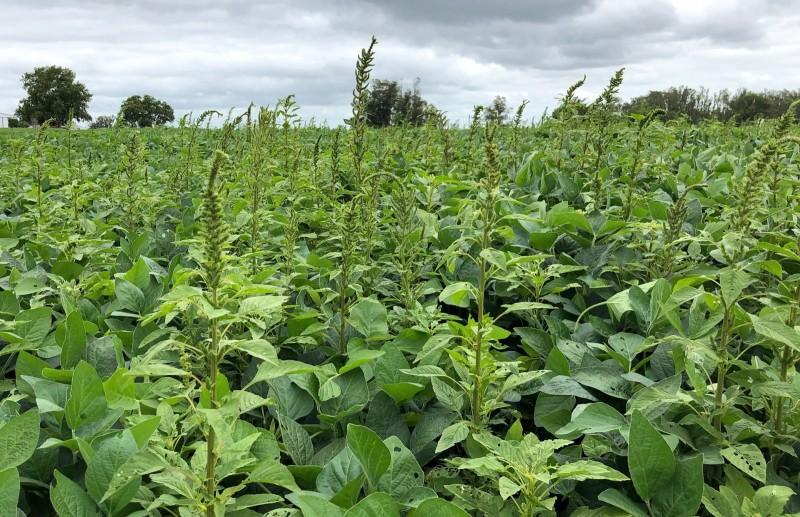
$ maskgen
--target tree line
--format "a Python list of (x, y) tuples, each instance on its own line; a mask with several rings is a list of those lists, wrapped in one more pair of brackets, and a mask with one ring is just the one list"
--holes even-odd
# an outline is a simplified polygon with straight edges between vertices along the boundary
[[(27, 95), (21, 100), (10, 127), (22, 127), (39, 124), (49, 120), (53, 126), (62, 126), (73, 120), (91, 122), (91, 128), (110, 127), (117, 124), (140, 127), (151, 127), (167, 124), (175, 120), (173, 108), (166, 102), (147, 95), (130, 96), (122, 102), (117, 116), (102, 115), (93, 121), (87, 109), (92, 95), (84, 84), (77, 81), (75, 73), (68, 68), (56, 66), (38, 67), (22, 76), (22, 83)], [(692, 122), (710, 119), (740, 123), (763, 118), (776, 118), (785, 113), (792, 102), (800, 97), (800, 90), (769, 90), (758, 92), (745, 89), (712, 92), (705, 88), (696, 89), (684, 86), (654, 90), (625, 102), (615, 98), (616, 108), (626, 114), (648, 113), (655, 109), (662, 109), (666, 119), (685, 117)], [(374, 127), (405, 125), (421, 125), (433, 120), (441, 120), (444, 113), (422, 97), (419, 78), (415, 80), (411, 88), (405, 88), (396, 80), (376, 79), (372, 82), (367, 95), (367, 123)], [(513, 118), (506, 97), (496, 96), (492, 101), (476, 110), (486, 120), (500, 124), (508, 123)], [(580, 115), (588, 110), (587, 102), (577, 98), (571, 101), (571, 112)], [(553, 113), (554, 118), (560, 116), (558, 107)]]
[(667, 120), (686, 116), (692, 123), (708, 119), (715, 119), (723, 121), (746, 122), (763, 118), (777, 118), (784, 114), (795, 100), (800, 99), (800, 90), (768, 90), (757, 92), (745, 89), (740, 89), (733, 92), (726, 90), (712, 92), (705, 88), (694, 89), (686, 86), (681, 86), (650, 92), (648, 94), (636, 97), (621, 105), (625, 113), (647, 113), (654, 109), (663, 109)]
[(99, 116), (94, 122), (88, 111), (88, 105), (93, 96), (84, 84), (76, 80), (76, 74), (68, 68), (56, 66), (46, 66), (36, 68), (22, 76), (22, 85), (26, 92), (15, 113), (17, 118), (11, 120), (10, 127), (23, 127), (40, 124), (49, 121), (52, 126), (59, 127), (74, 121), (92, 121), (90, 127), (95, 128), (111, 127), (115, 124), (140, 127), (152, 127), (166, 124), (175, 120), (173, 108), (167, 103), (148, 95), (133, 95), (123, 101), (117, 116)]

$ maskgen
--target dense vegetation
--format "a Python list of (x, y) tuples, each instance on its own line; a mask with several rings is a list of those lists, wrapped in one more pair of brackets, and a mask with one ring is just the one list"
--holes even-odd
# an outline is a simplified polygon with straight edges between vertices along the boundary
[(178, 129), (11, 130), (0, 133), (0, 357), (3, 367), (0, 413), (0, 515), (58, 515), (410, 516), (777, 516), (798, 512), (800, 404), (800, 231), (799, 139), (791, 114), (775, 122), (746, 125), (661, 120), (659, 110), (625, 118), (615, 102), (623, 73), (617, 73), (599, 98), (578, 108), (575, 85), (564, 98), (557, 117), (526, 127), (521, 108), (509, 124), (499, 126), (476, 109), (470, 128), (453, 128), (439, 112), (422, 126), (366, 127), (371, 47), (360, 55), (351, 117), (343, 128), (301, 127), (292, 96), (209, 129), (214, 111), (184, 120)]
[(681, 86), (659, 91), (651, 91), (645, 95), (635, 97), (623, 105), (623, 110), (629, 113), (645, 113), (652, 109), (663, 109), (667, 118), (685, 117), (694, 122), (709, 119), (715, 119), (723, 121), (748, 122), (764, 118), (778, 118), (788, 111), (791, 104), (800, 99), (800, 90), (768, 90), (759, 92), (743, 89), (732, 92), (728, 90), (712, 93), (704, 88), (697, 89)]

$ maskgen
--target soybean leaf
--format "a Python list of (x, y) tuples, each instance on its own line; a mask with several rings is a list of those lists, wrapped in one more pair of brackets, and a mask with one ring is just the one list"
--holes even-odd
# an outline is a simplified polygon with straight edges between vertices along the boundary
[(60, 517), (93, 517), (101, 515), (97, 507), (87, 493), (77, 484), (56, 470), (55, 475), (56, 485), (50, 490), (50, 499), (54, 509)]
[(443, 499), (437, 498), (425, 500), (409, 513), (407, 517), (469, 517), (468, 513), (457, 506)]
[(79, 310), (73, 310), (64, 321), (63, 336), (61, 344), (61, 362), (63, 368), (73, 368), (79, 362), (87, 344), (86, 334), (83, 319)]
[(635, 411), (632, 417), (629, 438), (628, 463), (631, 479), (638, 494), (643, 500), (648, 501), (671, 479), (676, 467), (676, 463), (671, 449), (661, 435), (639, 411)]
[(0, 472), (0, 517), (16, 517), (17, 513), (17, 507), (20, 490), (20, 479), (19, 474), (16, 468), (8, 468)]
[(389, 494), (381, 492), (376, 492), (369, 495), (345, 512), (345, 517), (400, 517), (399, 507)]
[(12, 418), (0, 428), (0, 471), (4, 471), (21, 465), (32, 456), (38, 444), (40, 429), (40, 417), (38, 411), (30, 410), (20, 415)]
[(369, 485), (374, 489), (377, 485), (381, 477), (387, 470), (391, 463), (391, 455), (387, 447), (376, 433), (367, 427), (353, 424), (349, 424), (347, 428), (346, 442), (348, 447), (353, 453), (361, 465), (367, 478)]
[(723, 457), (740, 470), (762, 483), (766, 483), (767, 465), (764, 457), (760, 449), (755, 444), (737, 444), (722, 450), (721, 453)]
[(700, 506), (703, 494), (703, 455), (697, 455), (693, 457), (677, 461), (674, 473), (670, 481), (656, 492), (652, 500), (652, 507), (656, 514), (675, 517), (691, 517), (695, 515)]
[(387, 312), (385, 307), (377, 300), (373, 298), (362, 298), (351, 307), (348, 320), (351, 326), (362, 335), (367, 338), (372, 339), (387, 338), (389, 333), (387, 321)]

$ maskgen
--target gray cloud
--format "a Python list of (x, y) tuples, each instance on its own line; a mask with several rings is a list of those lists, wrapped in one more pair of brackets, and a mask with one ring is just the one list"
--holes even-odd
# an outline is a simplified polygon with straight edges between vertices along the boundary
[(123, 97), (147, 92), (171, 103), (179, 113), (246, 105), (251, 101), (265, 105), (294, 92), (305, 116), (338, 124), (347, 113), (356, 54), (374, 32), (379, 40), (374, 77), (397, 79), (409, 85), (420, 76), (423, 94), (457, 120), (464, 120), (474, 104), (487, 102), (496, 94), (506, 95), (513, 104), (528, 97), (536, 113), (553, 104), (555, 97), (584, 72), (590, 76), (583, 95), (594, 96), (617, 67), (627, 66), (623, 95), (630, 96), (674, 84), (711, 87), (796, 88), (800, 82), (799, 0), (564, 0), (557, 2), (541, 0), (408, 0), (400, 2), (392, 0), (273, 0), (266, 2), (203, 0), (43, 0), (39, 1), (3, 0), (0, 51), (0, 112), (13, 111), (23, 93), (18, 78), (33, 67), (49, 64), (70, 66), (95, 95), (90, 107), (93, 114), (115, 113)]

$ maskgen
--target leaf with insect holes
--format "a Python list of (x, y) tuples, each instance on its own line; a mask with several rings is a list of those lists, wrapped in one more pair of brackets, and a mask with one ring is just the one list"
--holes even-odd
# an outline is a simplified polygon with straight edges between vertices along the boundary
[(760, 449), (755, 444), (737, 444), (722, 450), (721, 453), (724, 458), (737, 468), (762, 483), (766, 483), (767, 469), (766, 461)]

